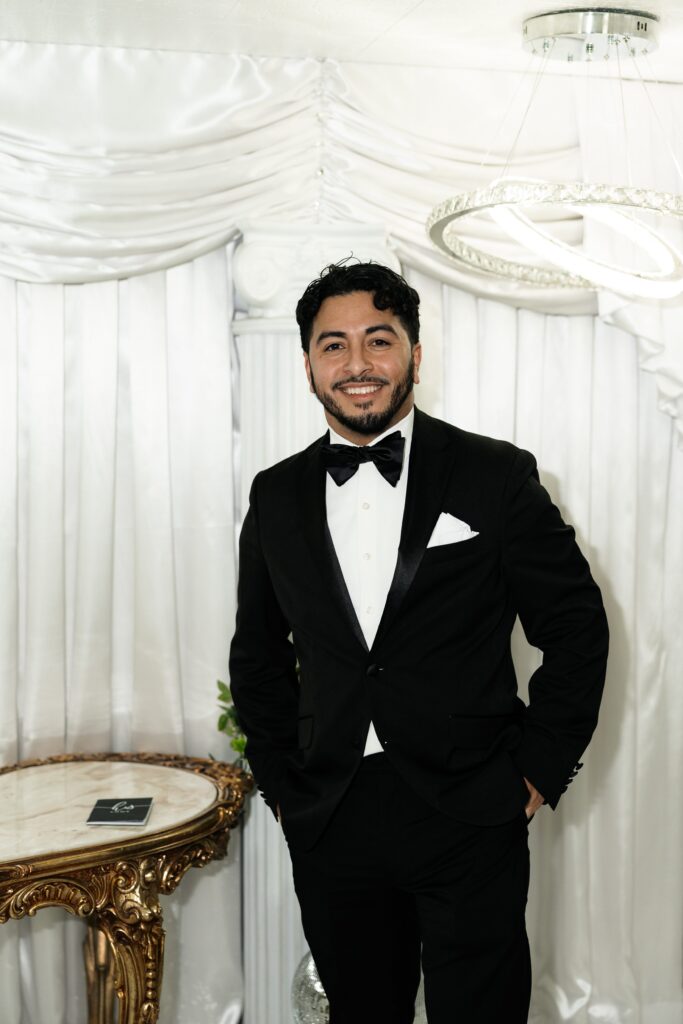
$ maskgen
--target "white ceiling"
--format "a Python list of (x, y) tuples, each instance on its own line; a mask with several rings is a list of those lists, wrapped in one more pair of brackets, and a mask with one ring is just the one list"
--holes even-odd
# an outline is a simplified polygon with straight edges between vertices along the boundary
[[(521, 24), (524, 18), (543, 11), (579, 6), (575, 3), (535, 3), (524, 0), (303, 0), (2, 0), (0, 7), (0, 39), (219, 53), (239, 52), (262, 56), (302, 56), (329, 57), (344, 61), (427, 66), (524, 69), (530, 60), (521, 47)], [(661, 17), (660, 50), (640, 65), (644, 77), (683, 83), (683, 2), (679, 0), (649, 0), (645, 4), (623, 3), (623, 8), (646, 10)], [(565, 64), (551, 64), (550, 72), (573, 73)]]

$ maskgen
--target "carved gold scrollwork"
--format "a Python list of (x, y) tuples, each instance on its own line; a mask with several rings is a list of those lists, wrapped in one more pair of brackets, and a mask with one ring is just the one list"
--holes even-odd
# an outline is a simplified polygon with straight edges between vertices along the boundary
[(93, 916), (93, 922), (100, 936), (105, 937), (112, 957), (111, 984), (119, 999), (119, 1024), (154, 1024), (158, 1017), (164, 946), (164, 934), (161, 909), (158, 898), (158, 858), (152, 856), (139, 859), (121, 860), (109, 865), (100, 866), (98, 874), (100, 889)]
[(8, 880), (21, 879), (28, 877), (32, 871), (31, 865), (23, 863), (17, 863), (0, 868), (0, 882)]
[(155, 1024), (159, 1016), (159, 1006), (164, 958), (164, 932), (161, 909), (153, 914), (149, 909), (156, 903), (159, 908), (155, 893), (139, 892), (136, 905), (146, 907), (144, 919), (132, 924), (120, 920), (113, 908), (106, 908), (97, 915), (97, 927), (109, 940), (114, 958), (114, 986), (119, 997), (119, 1024)]
[(156, 874), (153, 858), (146, 858), (138, 863), (133, 861), (116, 863), (112, 878), (110, 904), (120, 922), (133, 925), (143, 921), (149, 921), (161, 915), (156, 889)]
[(86, 918), (94, 911), (94, 898), (87, 888), (74, 879), (65, 879), (55, 878), (48, 881), (44, 880), (34, 881), (5, 889), (0, 895), (0, 923), (5, 923), (9, 918), (18, 920), (26, 916), (34, 916), (38, 910), (50, 906), (61, 907), (76, 916)]
[(157, 860), (157, 868), (160, 893), (167, 894), (173, 892), (187, 871), (192, 867), (203, 867), (212, 860), (222, 858), (226, 853), (228, 837), (228, 833), (224, 832), (215, 837), (208, 838), (197, 844), (189, 846), (181, 850), (166, 854)]

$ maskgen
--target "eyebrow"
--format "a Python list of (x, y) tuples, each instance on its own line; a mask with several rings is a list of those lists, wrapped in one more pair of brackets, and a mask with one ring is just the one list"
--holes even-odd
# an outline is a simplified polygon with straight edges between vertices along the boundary
[[(389, 332), (398, 338), (398, 335), (394, 327), (387, 323), (382, 323), (365, 328), (365, 336), (378, 332)], [(346, 338), (347, 334), (343, 331), (323, 331), (316, 339), (316, 345), (328, 338)]]

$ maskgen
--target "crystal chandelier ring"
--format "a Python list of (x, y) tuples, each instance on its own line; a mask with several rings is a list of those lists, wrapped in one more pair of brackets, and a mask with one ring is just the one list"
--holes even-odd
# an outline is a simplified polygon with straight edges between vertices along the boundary
[[(549, 183), (508, 178), (497, 181), (488, 187), (453, 196), (433, 209), (427, 222), (427, 232), (435, 245), (466, 268), (536, 286), (594, 289), (598, 281), (605, 287), (621, 292), (626, 286), (632, 294), (661, 298), (673, 297), (683, 292), (683, 261), (678, 251), (661, 236), (629, 216), (629, 210), (647, 211), (683, 218), (683, 198), (678, 195), (643, 188), (578, 182)], [(575, 208), (585, 215), (590, 212), (614, 229), (626, 235), (655, 260), (659, 269), (653, 273), (637, 272), (581, 256), (580, 266), (591, 272), (591, 280), (571, 271), (571, 267), (578, 262), (575, 250), (543, 231), (520, 211), (521, 207), (538, 204), (560, 205), (570, 209)], [(505, 230), (511, 229), (514, 221), (514, 237), (524, 235), (527, 246), (549, 258), (556, 266), (546, 267), (513, 261), (471, 246), (455, 233), (453, 225), (467, 215), (489, 213)]]
[[(608, 289), (626, 297), (663, 300), (683, 294), (683, 258), (660, 230), (655, 230), (648, 221), (635, 216), (637, 212), (668, 216), (669, 221), (683, 218), (683, 196), (632, 185), (621, 58), (630, 58), (660, 129), (664, 130), (636, 60), (657, 48), (658, 16), (642, 11), (623, 8), (586, 7), (550, 11), (527, 18), (523, 25), (524, 48), (542, 58), (525, 111), (506, 158), (504, 175), (484, 188), (451, 197), (433, 210), (426, 225), (430, 240), (464, 270), (510, 279), (523, 284), (552, 288)], [(546, 182), (510, 177), (507, 172), (548, 61), (592, 62), (599, 58), (617, 65), (622, 115), (626, 185), (579, 182)], [(579, 246), (566, 245), (527, 214), (528, 207), (553, 205), (604, 225), (628, 241), (635, 249), (636, 266), (622, 267), (623, 257), (608, 262), (593, 257)], [(472, 214), (485, 214), (526, 252), (517, 260), (469, 244), (457, 231), (462, 218)], [(665, 136), (676, 170), (683, 179), (683, 169)], [(531, 252), (537, 261), (534, 265), (526, 254)], [(649, 262), (642, 263), (641, 256), (649, 256)]]

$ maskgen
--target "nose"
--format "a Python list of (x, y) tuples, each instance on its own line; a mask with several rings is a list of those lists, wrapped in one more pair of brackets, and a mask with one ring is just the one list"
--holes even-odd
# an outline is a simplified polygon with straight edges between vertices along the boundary
[(347, 356), (345, 363), (345, 369), (351, 377), (356, 377), (361, 376), (372, 368), (372, 363), (369, 352), (366, 346), (361, 343), (355, 343), (353, 342), (348, 345), (346, 352)]

